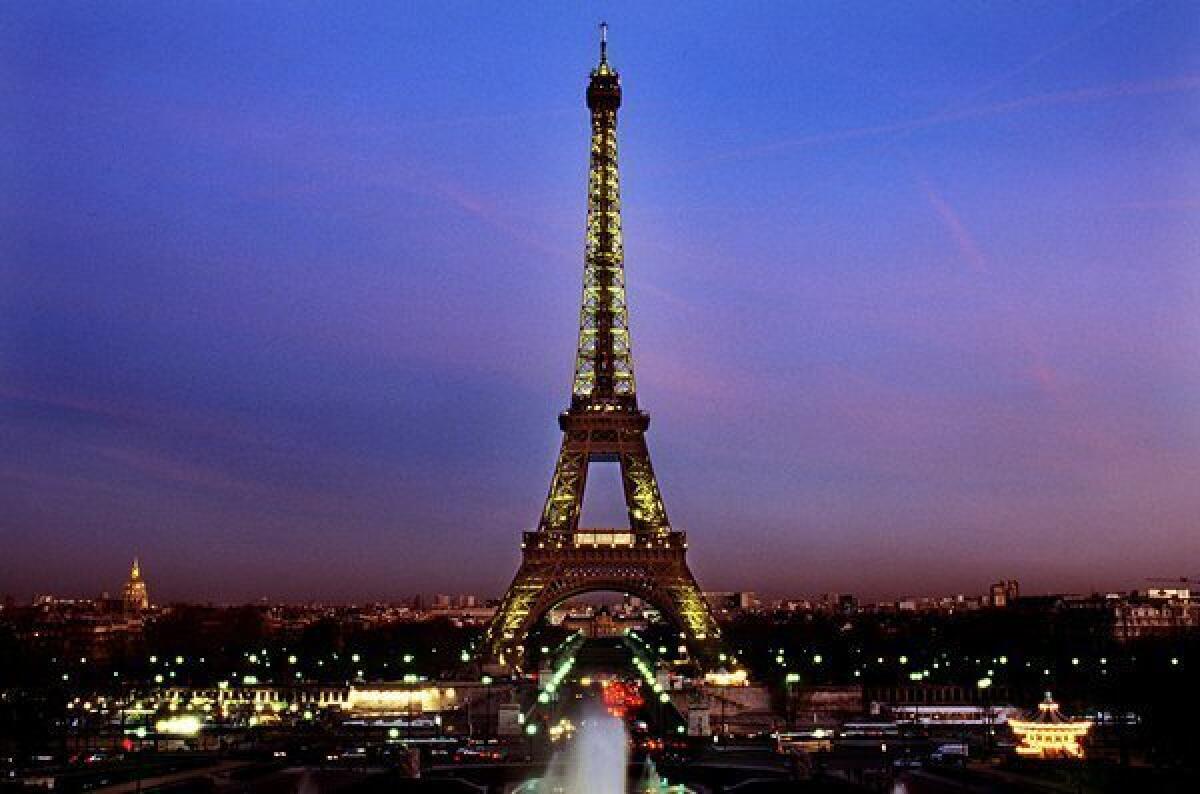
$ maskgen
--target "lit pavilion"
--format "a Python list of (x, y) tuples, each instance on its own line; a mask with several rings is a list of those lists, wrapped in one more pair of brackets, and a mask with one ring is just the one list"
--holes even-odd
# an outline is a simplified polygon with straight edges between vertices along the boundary
[(1094, 723), (1089, 720), (1073, 720), (1062, 715), (1057, 704), (1048, 691), (1044, 701), (1038, 704), (1038, 713), (1030, 720), (1009, 719), (1008, 724), (1019, 741), (1016, 751), (1021, 756), (1049, 759), (1054, 758), (1080, 758), (1084, 753), (1082, 741)]

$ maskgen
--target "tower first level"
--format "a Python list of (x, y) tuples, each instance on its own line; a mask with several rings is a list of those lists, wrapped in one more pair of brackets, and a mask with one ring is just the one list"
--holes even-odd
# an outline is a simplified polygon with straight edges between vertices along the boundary
[(637, 596), (654, 606), (685, 635), (697, 659), (704, 663), (715, 657), (720, 631), (686, 562), (686, 538), (683, 532), (673, 531), (652, 539), (624, 529), (585, 529), (572, 532), (525, 532), (522, 547), (522, 563), (485, 638), (486, 661), (494, 668), (524, 668), (524, 640), (537, 621), (562, 601), (588, 592), (615, 591)]

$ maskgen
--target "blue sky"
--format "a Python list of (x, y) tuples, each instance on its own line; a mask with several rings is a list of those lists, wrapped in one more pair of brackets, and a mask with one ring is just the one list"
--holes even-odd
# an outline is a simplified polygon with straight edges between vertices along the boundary
[[(567, 400), (581, 274), (588, 126), (582, 91), (596, 56), (596, 23), (609, 21), (611, 58), (625, 82), (620, 134), (627, 267), (640, 401), (652, 416), (650, 447), (674, 524), (691, 532), (692, 563), (704, 586), (785, 593), (981, 591), (992, 579), (1018, 577), (1029, 590), (1136, 587), (1144, 577), (1200, 574), (1200, 282), (1200, 10), (1192, 3), (986, 3), (415, 4), (9, 3), (0, 38), (0, 531), (5, 549), (0, 592), (114, 590), (136, 552), (162, 598), (388, 598), (441, 590), (498, 594), (516, 568), (519, 532), (537, 522), (559, 439), (555, 416)], [(588, 506), (604, 521), (614, 510), (603, 498)]]

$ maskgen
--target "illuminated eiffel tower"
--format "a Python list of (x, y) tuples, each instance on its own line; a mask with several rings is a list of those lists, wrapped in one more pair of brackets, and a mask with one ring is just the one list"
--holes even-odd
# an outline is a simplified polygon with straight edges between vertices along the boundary
[[(670, 526), (644, 438), (650, 417), (638, 408), (626, 301), (617, 163), (616, 118), (621, 99), (620, 77), (607, 61), (606, 26), (601, 25), (600, 62), (591, 74), (586, 96), (591, 115), (591, 147), (585, 263), (578, 347), (570, 406), (558, 419), (564, 437), (538, 530), (523, 533), (523, 561), (486, 634), (483, 651), (485, 664), (493, 668), (522, 669), (525, 636), (539, 618), (561, 601), (584, 592), (619, 591), (642, 597), (675, 623), (702, 661), (716, 647), (719, 629), (687, 565), (685, 534)], [(619, 462), (629, 523), (628, 529), (581, 529), (579, 521), (589, 464), (595, 461)]]

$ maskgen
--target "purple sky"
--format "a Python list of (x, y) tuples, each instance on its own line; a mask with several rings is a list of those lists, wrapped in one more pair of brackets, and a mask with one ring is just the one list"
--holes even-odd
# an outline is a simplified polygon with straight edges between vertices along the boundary
[[(1060, 2), (1031, 13), (1016, 4), (644, 4), (314, 3), (9, 3), (0, 48), (0, 594), (115, 590), (137, 552), (157, 598), (395, 598), (430, 591), (500, 593), (516, 568), (520, 531), (536, 524), (559, 440), (555, 417), (568, 401), (582, 261), (588, 128), (583, 93), (601, 15), (611, 23), (611, 58), (624, 77), (621, 154), (629, 292), (640, 401), (653, 417), (649, 441), (673, 524), (691, 532), (692, 565), (703, 586), (783, 593), (856, 592), (866, 596), (982, 590), (997, 577), (1018, 577), (1027, 591), (1138, 586), (1146, 576), (1200, 575), (1200, 6), (1189, 2)], [(612, 495), (588, 506), (598, 521), (612, 514)]]

